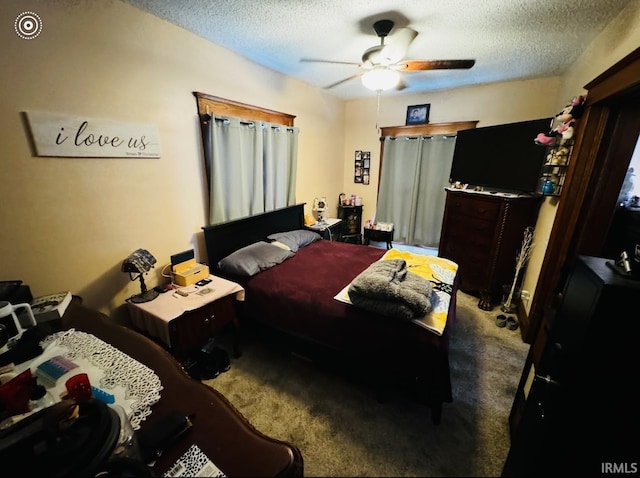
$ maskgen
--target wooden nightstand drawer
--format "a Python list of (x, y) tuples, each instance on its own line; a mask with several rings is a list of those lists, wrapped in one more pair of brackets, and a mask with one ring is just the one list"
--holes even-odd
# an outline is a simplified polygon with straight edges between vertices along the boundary
[(208, 338), (220, 332), (229, 324), (233, 324), (237, 321), (235, 305), (236, 299), (232, 296), (226, 296), (198, 309), (186, 312), (169, 323), (169, 331), (172, 351), (176, 357), (184, 357), (195, 351), (204, 345)]
[[(128, 303), (132, 327), (159, 342), (181, 361), (204, 346), (212, 337), (229, 325), (237, 328), (236, 302), (244, 300), (244, 289), (239, 284), (214, 275), (209, 275), (210, 283), (201, 287), (193, 286), (182, 289), (185, 295), (180, 295), (175, 292), (168, 292), (151, 301), (143, 303)], [(233, 337), (234, 355), (239, 356), (236, 335), (234, 332)]]

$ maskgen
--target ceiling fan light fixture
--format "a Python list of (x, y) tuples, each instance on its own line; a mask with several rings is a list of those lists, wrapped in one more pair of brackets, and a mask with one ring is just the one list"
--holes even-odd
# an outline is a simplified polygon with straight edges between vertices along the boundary
[(396, 87), (400, 81), (400, 75), (397, 71), (384, 67), (377, 67), (363, 74), (361, 78), (363, 85), (367, 88), (374, 91), (387, 90)]

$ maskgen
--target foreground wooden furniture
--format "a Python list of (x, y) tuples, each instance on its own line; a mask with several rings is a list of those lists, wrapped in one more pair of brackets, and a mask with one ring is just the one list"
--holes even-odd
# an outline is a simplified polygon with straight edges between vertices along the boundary
[(292, 445), (266, 436), (255, 429), (233, 406), (225, 397), (213, 389), (191, 378), (168, 352), (151, 340), (132, 330), (115, 324), (106, 316), (73, 301), (62, 318), (62, 329), (74, 329), (92, 334), (152, 369), (160, 378), (163, 388), (160, 401), (153, 406), (151, 415), (142, 423), (140, 433), (152, 426), (173, 410), (185, 416), (193, 416), (193, 428), (178, 439), (157, 461), (153, 469), (155, 476), (162, 476), (194, 443), (228, 476), (303, 476), (303, 459), (299, 449)]
[(511, 445), (502, 476), (589, 476), (613, 473), (637, 473), (638, 446), (636, 441), (629, 439), (637, 431), (639, 392), (633, 377), (638, 368), (639, 358), (637, 339), (640, 329), (637, 313), (640, 280), (633, 280), (615, 271), (609, 264), (612, 260), (598, 257), (578, 256), (570, 273), (562, 294), (562, 300), (551, 323), (544, 323), (528, 355), (510, 414)]

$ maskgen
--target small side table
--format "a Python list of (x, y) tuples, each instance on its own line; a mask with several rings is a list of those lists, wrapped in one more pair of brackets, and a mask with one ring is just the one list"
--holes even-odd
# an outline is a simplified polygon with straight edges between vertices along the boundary
[(394, 235), (394, 230), (388, 231), (377, 229), (364, 228), (364, 237), (363, 241), (365, 245), (368, 245), (371, 240), (379, 242), (385, 242), (387, 246), (387, 249), (391, 249)]
[(316, 232), (322, 235), (323, 238), (328, 240), (339, 241), (341, 237), (342, 220), (335, 218), (325, 218), (324, 224), (317, 223), (311, 226), (305, 226), (306, 229)]
[(128, 303), (131, 320), (135, 328), (158, 341), (169, 349), (172, 354), (181, 362), (188, 359), (190, 355), (205, 345), (209, 339), (229, 325), (233, 327), (233, 352), (236, 357), (240, 356), (236, 331), (238, 324), (236, 309), (236, 301), (244, 301), (244, 288), (236, 283), (210, 274), (211, 282), (204, 286), (190, 285), (179, 289), (189, 293), (184, 297), (171, 290), (161, 294), (154, 300), (143, 303)]

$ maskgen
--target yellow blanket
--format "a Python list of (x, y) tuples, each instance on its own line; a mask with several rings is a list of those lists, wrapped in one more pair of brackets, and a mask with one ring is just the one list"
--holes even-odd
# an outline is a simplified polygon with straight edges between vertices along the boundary
[[(431, 282), (433, 286), (434, 296), (432, 300), (433, 309), (422, 318), (412, 321), (430, 330), (438, 335), (442, 335), (446, 325), (449, 306), (454, 282), (458, 267), (456, 263), (444, 258), (433, 256), (417, 254), (392, 248), (379, 260), (404, 259), (407, 265), (407, 269)], [(348, 294), (349, 284), (336, 295), (334, 299), (351, 304)]]

